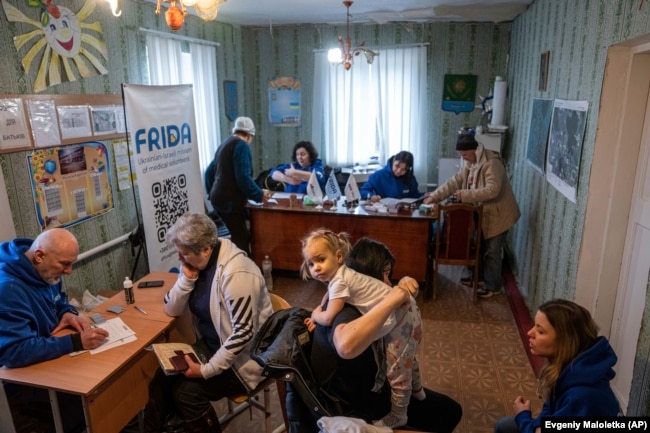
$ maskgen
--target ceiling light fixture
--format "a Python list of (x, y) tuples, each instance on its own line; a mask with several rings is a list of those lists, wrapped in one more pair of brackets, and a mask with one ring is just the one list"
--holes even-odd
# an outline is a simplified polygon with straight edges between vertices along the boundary
[(193, 7), (197, 15), (205, 21), (211, 21), (217, 18), (218, 8), (221, 3), (224, 3), (228, 0), (157, 0), (156, 14), (160, 14), (161, 3), (171, 3), (165, 14), (165, 19), (169, 27), (174, 31), (180, 30), (184, 23), (184, 18), (187, 13), (187, 7)]
[(353, 56), (358, 56), (363, 52), (369, 65), (372, 64), (375, 57), (379, 55), (379, 53), (366, 48), (364, 48), (365, 42), (361, 42), (358, 46), (352, 49), (349, 29), (350, 23), (350, 14), (349, 9), (353, 2), (348, 0), (342, 2), (347, 7), (346, 26), (346, 37), (338, 36), (339, 43), (341, 44), (341, 49), (337, 48), (328, 51), (328, 60), (333, 63), (342, 64), (345, 70), (349, 70), (353, 62)]

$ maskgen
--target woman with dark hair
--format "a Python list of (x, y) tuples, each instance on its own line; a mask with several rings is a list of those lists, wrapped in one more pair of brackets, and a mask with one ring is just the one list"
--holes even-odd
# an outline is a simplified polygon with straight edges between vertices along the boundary
[[(314, 326), (312, 338), (309, 371), (324, 394), (334, 399), (339, 407), (337, 415), (359, 418), (369, 421), (383, 418), (391, 409), (391, 388), (386, 381), (385, 362), (380, 361), (385, 353), (382, 340), (377, 338), (381, 328), (392, 313), (417, 293), (417, 281), (405, 276), (381, 301), (363, 316), (357, 309), (348, 304), (337, 314), (331, 326)], [(446, 395), (424, 388), (425, 398), (421, 400), (411, 397), (408, 407), (408, 428), (441, 433), (452, 433), (462, 416), (462, 408), (456, 401)], [(349, 267), (393, 285), (387, 278), (391, 273), (395, 259), (389, 249), (383, 244), (367, 238), (361, 238), (353, 247), (346, 262)], [(286, 401), (290, 427), (289, 432), (319, 432), (316, 422), (322, 414), (315, 413), (298, 392), (290, 386)]]
[(545, 400), (542, 410), (537, 418), (532, 418), (530, 401), (520, 396), (515, 399), (513, 406), (516, 416), (502, 418), (494, 428), (495, 433), (540, 433), (542, 417), (556, 417), (617, 416), (620, 411), (619, 404), (610, 386), (610, 382), (616, 374), (612, 368), (618, 360), (606, 337), (598, 336), (598, 327), (587, 309), (570, 301), (558, 299), (541, 304), (536, 314), (534, 327), (528, 332), (531, 354), (547, 359), (539, 378), (538, 395)]
[(324, 189), (325, 183), (325, 174), (322, 162), (318, 157), (318, 152), (312, 143), (308, 141), (300, 141), (294, 146), (292, 154), (292, 163), (280, 165), (272, 170), (270, 174), (272, 179), (285, 184), (285, 191), (295, 193), (306, 193), (311, 173), (315, 171), (321, 189)]
[(381, 169), (372, 174), (369, 178), (362, 186), (360, 190), (362, 199), (369, 199), (373, 202), (378, 202), (382, 197), (397, 198), (421, 198), (424, 194), (418, 190), (418, 183), (413, 173), (413, 169), (414, 159), (413, 154), (407, 151), (401, 151), (388, 159), (387, 164)]

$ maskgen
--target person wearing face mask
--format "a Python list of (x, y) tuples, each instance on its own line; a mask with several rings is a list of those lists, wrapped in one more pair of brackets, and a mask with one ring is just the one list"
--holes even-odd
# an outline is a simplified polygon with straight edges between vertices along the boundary
[(367, 181), (361, 187), (360, 192), (362, 199), (370, 199), (371, 202), (377, 202), (383, 198), (419, 198), (424, 195), (418, 189), (418, 183), (413, 172), (413, 167), (414, 159), (413, 154), (407, 151), (401, 151), (388, 159), (387, 164), (381, 169), (371, 174)]
[[(505, 167), (498, 153), (486, 149), (476, 141), (473, 130), (467, 130), (460, 134), (457, 140), (456, 149), (464, 162), (458, 172), (446, 181), (433, 192), (425, 194), (424, 204), (437, 203), (451, 197), (457, 202), (479, 205), (483, 205), (481, 256), (479, 267), (479, 284), (478, 297), (487, 298), (501, 293), (503, 283), (501, 278), (502, 260), (502, 249), (509, 229), (516, 223), (520, 216), (520, 211), (510, 184)], [(462, 278), (461, 283), (468, 286), (472, 285), (472, 277)]]
[[(0, 243), (0, 332), (0, 365), (9, 368), (18, 368), (60, 357), (75, 351), (97, 348), (109, 335), (106, 330), (91, 327), (89, 322), (79, 317), (77, 310), (68, 301), (68, 297), (62, 287), (62, 276), (70, 274), (79, 252), (78, 241), (73, 234), (63, 228), (53, 228), (43, 232), (33, 240), (22, 238)], [(29, 416), (46, 416), (45, 424), (51, 423), (49, 396), (47, 390), (11, 384), (4, 384), (12, 412)], [(83, 430), (85, 425), (80, 397), (58, 393), (58, 398), (65, 430), (72, 432)], [(59, 336), (54, 335), (65, 328), (72, 328), (75, 332)], [(42, 413), (33, 408), (43, 408)]]
[(617, 361), (617, 357), (607, 339), (598, 335), (598, 327), (586, 308), (567, 300), (557, 299), (541, 304), (535, 316), (534, 325), (528, 332), (530, 349), (532, 354), (543, 358), (547, 361), (540, 374), (538, 390), (539, 397), (545, 400), (539, 417), (533, 418), (531, 412), (531, 402), (519, 395), (513, 402), (513, 409), (516, 415), (503, 418), (497, 423), (494, 429), (495, 433), (540, 433), (542, 417), (611, 417), (619, 415), (620, 407), (609, 383), (616, 376), (613, 367)]
[(325, 174), (322, 162), (318, 157), (318, 152), (312, 143), (308, 141), (300, 141), (294, 146), (292, 156), (292, 163), (280, 165), (273, 169), (270, 174), (272, 179), (285, 184), (285, 191), (291, 193), (306, 193), (309, 180), (312, 172), (316, 172), (316, 177), (322, 190), (325, 188)]

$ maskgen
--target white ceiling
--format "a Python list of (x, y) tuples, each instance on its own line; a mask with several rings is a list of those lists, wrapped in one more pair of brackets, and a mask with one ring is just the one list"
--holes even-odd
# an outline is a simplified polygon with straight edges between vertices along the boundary
[[(516, 16), (525, 11), (534, 0), (355, 0), (350, 8), (351, 23), (421, 22), (450, 21), (503, 22), (512, 21)], [(266, 26), (300, 24), (340, 24), (346, 21), (346, 8), (341, 0), (229, 0), (219, 6), (217, 21), (238, 25)]]

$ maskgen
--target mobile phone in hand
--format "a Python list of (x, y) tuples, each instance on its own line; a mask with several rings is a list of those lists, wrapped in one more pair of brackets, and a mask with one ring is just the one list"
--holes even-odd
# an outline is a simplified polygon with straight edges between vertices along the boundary
[(138, 288), (148, 288), (159, 287), (163, 286), (164, 282), (165, 281), (159, 280), (154, 280), (152, 281), (147, 281), (141, 282), (138, 284)]

